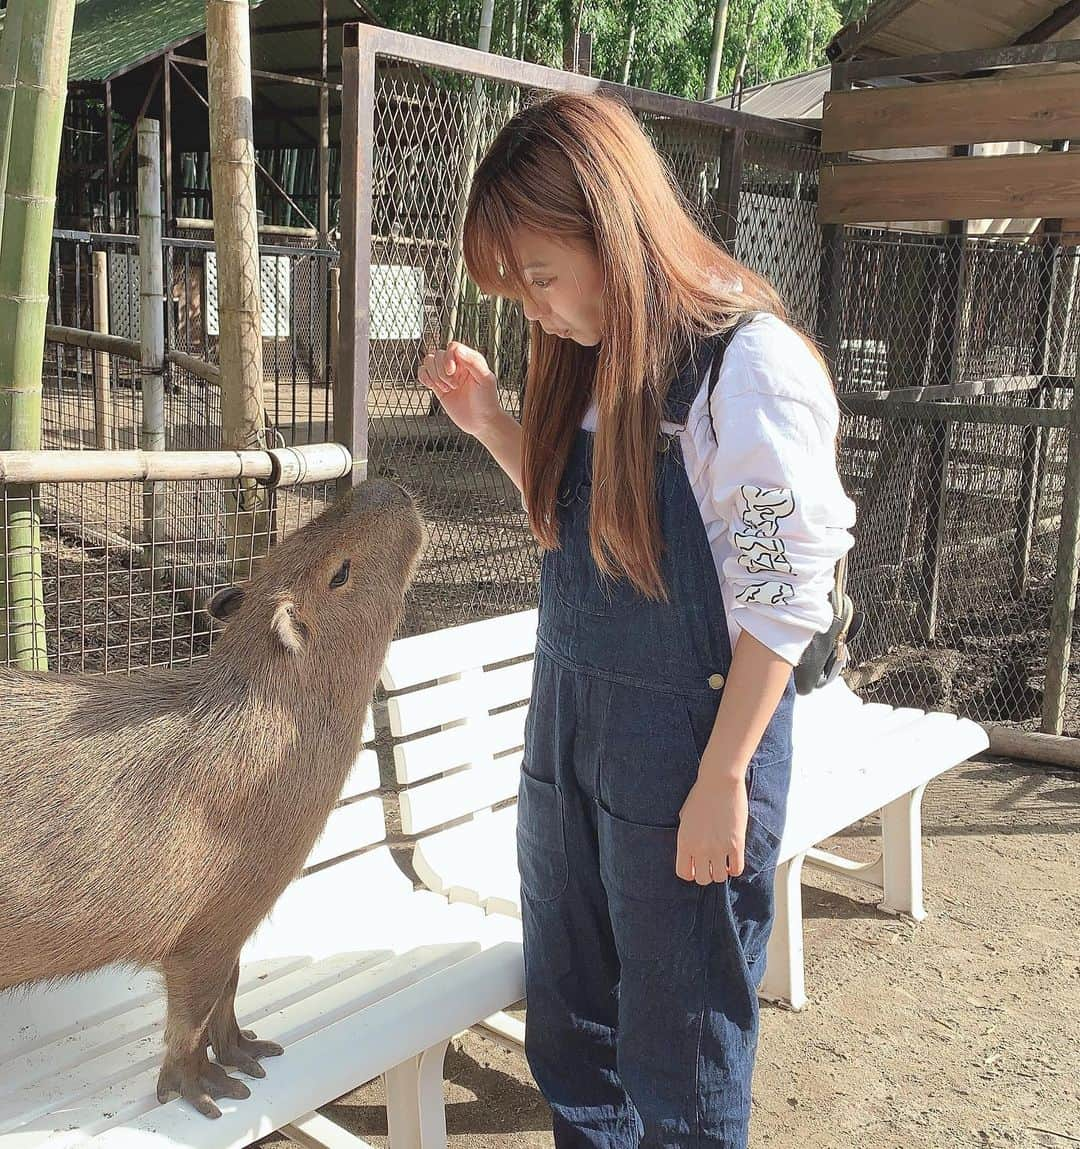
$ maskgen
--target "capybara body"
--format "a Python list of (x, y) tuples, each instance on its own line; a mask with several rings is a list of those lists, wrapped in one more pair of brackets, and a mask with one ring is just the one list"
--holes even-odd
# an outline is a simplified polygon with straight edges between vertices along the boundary
[[(0, 744), (0, 991), (35, 980), (76, 975), (119, 961), (160, 966), (165, 976), (168, 1010), (159, 1099), (178, 1092), (209, 1117), (219, 1114), (212, 1098), (247, 1096), (246, 1086), (224, 1074), (223, 1064), (262, 1077), (258, 1059), (281, 1049), (237, 1028), (233, 1002), (240, 948), (304, 864), (360, 751), (362, 722), (421, 547), (424, 531), (412, 500), (393, 484), (371, 480), (273, 550), (249, 583), (217, 593), (208, 609), (227, 626), (207, 659), (191, 668), (152, 670), (121, 676), (41, 674), (0, 669), (4, 714)], [(207, 1060), (210, 1044), (219, 1064)]]

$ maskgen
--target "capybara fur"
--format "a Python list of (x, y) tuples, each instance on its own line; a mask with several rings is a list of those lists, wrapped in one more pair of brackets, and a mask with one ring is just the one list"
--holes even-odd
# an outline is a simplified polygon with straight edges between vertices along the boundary
[(360, 751), (363, 720), (423, 542), (422, 523), (410, 497), (393, 483), (374, 480), (362, 484), (271, 552), (247, 584), (218, 591), (207, 610), (227, 626), (206, 659), (188, 668), (143, 670), (126, 676), (58, 675), (0, 669), (3, 715), (0, 731), (0, 991), (38, 980), (78, 975), (117, 961), (160, 967), (168, 1000), (164, 1058), (156, 1089), (161, 1102), (178, 1093), (208, 1117), (221, 1114), (213, 1099), (247, 1097), (250, 1091), (221, 1067), (264, 1077), (259, 1059), (282, 1051), (236, 1025), (234, 998), (240, 949), (289, 882), (300, 872)]

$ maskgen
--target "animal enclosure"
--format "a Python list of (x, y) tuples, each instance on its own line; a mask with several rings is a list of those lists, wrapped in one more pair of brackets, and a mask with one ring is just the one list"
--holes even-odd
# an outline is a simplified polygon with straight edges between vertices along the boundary
[[(979, 721), (1039, 727), (1055, 593), (1061, 598), (1057, 564), (1070, 451), (1079, 450), (1070, 419), (1080, 328), (1078, 236), (1059, 220), (1016, 234), (817, 223), (821, 142), (817, 131), (453, 48), (364, 27), (346, 50), (346, 66), (372, 78), (346, 101), (347, 136), (362, 150), (347, 159), (342, 256), (311, 248), (263, 247), (265, 406), (276, 443), (289, 445), (337, 439), (366, 461), (368, 473), (397, 479), (416, 494), (429, 523), (429, 548), (409, 600), (403, 632), (415, 633), (535, 605), (539, 559), (517, 493), (479, 444), (458, 432), (414, 377), (424, 352), (455, 337), (480, 347), (499, 374), (505, 406), (519, 414), (529, 335), (519, 307), (476, 294), (460, 259), (460, 232), (471, 169), (513, 110), (552, 91), (603, 88), (627, 102), (661, 151), (690, 209), (739, 259), (773, 279), (797, 323), (817, 338), (832, 359), (841, 409), (839, 470), (860, 511), (848, 580), (867, 622), (852, 651), (851, 679), (869, 699), (952, 711)], [(46, 359), (45, 427), (48, 446), (92, 447), (103, 423), (102, 397), (109, 391), (111, 446), (134, 445), (142, 416), (138, 371), (131, 361), (52, 341)], [(167, 348), (214, 361), (206, 239), (166, 240)], [(131, 238), (62, 233), (54, 250), (53, 322), (62, 327), (94, 327), (92, 257), (104, 249), (117, 267), (133, 252)], [(86, 551), (91, 531), (70, 527), (80, 517), (95, 530), (139, 522), (138, 492), (128, 491), (114, 510), (103, 497), (65, 486), (41, 491), (43, 554)], [(165, 367), (165, 417), (169, 446), (214, 447), (221, 440), (219, 387), (171, 360)], [(205, 485), (162, 492), (188, 549), (209, 557), (197, 567), (207, 589), (224, 579), (225, 493)], [(125, 640), (123, 612), (113, 623), (109, 669), (200, 655), (193, 619), (180, 615), (180, 638)], [(100, 613), (104, 584), (70, 566), (47, 614), (50, 634), (77, 636), (82, 613)], [(1080, 734), (1076, 642), (1060, 712), (1065, 733)], [(68, 670), (91, 654), (56, 645)], [(308, 493), (312, 510), (331, 494), (325, 485)], [(110, 302), (123, 297), (118, 278), (109, 270)], [(366, 325), (340, 324), (339, 315), (366, 315)], [(108, 561), (139, 565), (120, 549)], [(162, 599), (153, 618), (173, 609)]]

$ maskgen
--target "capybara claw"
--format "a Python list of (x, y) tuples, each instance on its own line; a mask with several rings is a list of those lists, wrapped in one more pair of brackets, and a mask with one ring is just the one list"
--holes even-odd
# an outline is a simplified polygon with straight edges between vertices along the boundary
[(282, 1046), (272, 1041), (258, 1040), (252, 1030), (238, 1031), (237, 1036), (229, 1045), (213, 1049), (218, 1063), (238, 1070), (254, 1078), (263, 1078), (267, 1074), (259, 1062), (260, 1058), (280, 1056), (284, 1051)]
[(229, 1076), (222, 1067), (205, 1060), (196, 1067), (164, 1066), (159, 1076), (157, 1086), (158, 1102), (164, 1104), (177, 1094), (190, 1104), (201, 1114), (210, 1119), (221, 1117), (221, 1112), (214, 1099), (225, 1098), (240, 1100), (250, 1097), (250, 1089), (240, 1081)]

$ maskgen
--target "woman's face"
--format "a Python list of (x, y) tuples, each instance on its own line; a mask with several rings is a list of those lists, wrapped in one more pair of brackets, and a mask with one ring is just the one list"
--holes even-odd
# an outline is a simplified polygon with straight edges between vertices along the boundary
[(603, 279), (601, 266), (591, 246), (584, 242), (558, 240), (533, 232), (519, 231), (515, 237), (515, 247), (525, 282), (525, 295), (522, 301), (526, 318), (539, 323), (547, 333), (588, 346), (595, 346), (601, 342), (603, 329), (602, 291)]

